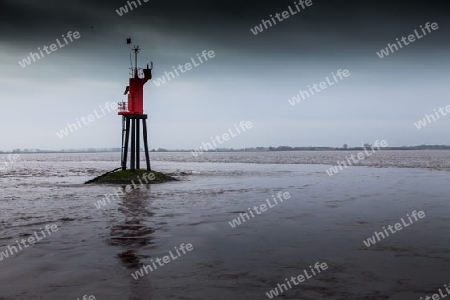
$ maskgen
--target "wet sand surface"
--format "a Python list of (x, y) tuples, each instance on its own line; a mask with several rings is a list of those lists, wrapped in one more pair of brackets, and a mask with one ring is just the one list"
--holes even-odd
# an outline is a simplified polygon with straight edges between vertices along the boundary
[[(350, 167), (331, 177), (326, 174), (327, 165), (197, 162), (154, 162), (157, 171), (179, 174), (180, 182), (143, 186), (101, 209), (96, 208), (93, 203), (118, 188), (112, 185), (82, 185), (94, 175), (83, 173), (92, 163), (58, 162), (54, 173), (55, 162), (24, 161), (10, 176), (0, 176), (2, 216), (0, 224), (0, 252), (20, 238), (26, 238), (47, 224), (57, 224), (59, 230), (39, 242), (0, 262), (0, 299), (81, 299), (83, 295), (94, 295), (98, 299), (268, 299), (267, 293), (287, 278), (296, 277), (317, 262), (326, 262), (329, 268), (275, 298), (312, 299), (413, 299), (437, 293), (449, 282), (450, 263), (449, 218), (449, 172), (423, 168), (396, 168)], [(425, 212), (425, 217), (369, 247), (362, 242), (384, 226), (396, 224), (414, 210)], [(130, 275), (157, 257), (161, 257), (182, 244), (193, 244), (193, 250), (136, 280)], [(291, 198), (233, 228), (227, 223), (254, 206), (262, 204), (279, 192), (290, 192)], [(95, 162), (98, 167), (93, 173), (114, 168), (114, 163), (107, 160)]]

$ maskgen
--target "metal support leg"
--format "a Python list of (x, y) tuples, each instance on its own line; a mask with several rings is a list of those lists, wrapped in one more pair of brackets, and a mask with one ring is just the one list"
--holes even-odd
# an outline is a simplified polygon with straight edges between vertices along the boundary
[(136, 169), (140, 169), (140, 120), (138, 119), (136, 119), (136, 150)]
[(143, 136), (145, 151), (146, 162), (147, 170), (150, 171), (151, 169), (150, 165), (150, 161), (148, 149), (147, 131), (146, 120), (144, 119), (142, 119), (143, 125)]
[(126, 129), (124, 146), (123, 150), (124, 152), (122, 164), (122, 170), (126, 170), (127, 164), (128, 145), (129, 141), (130, 125), (130, 120), (127, 116), (126, 118)]
[(122, 135), (121, 152), (121, 166), (123, 170), (124, 164), (124, 145), (126, 130), (126, 120), (125, 116), (122, 116)]
[(133, 118), (131, 121), (132, 126), (131, 131), (131, 149), (130, 166), (130, 170), (133, 171), (135, 170), (135, 150), (136, 146), (135, 142), (136, 132), (136, 119)]

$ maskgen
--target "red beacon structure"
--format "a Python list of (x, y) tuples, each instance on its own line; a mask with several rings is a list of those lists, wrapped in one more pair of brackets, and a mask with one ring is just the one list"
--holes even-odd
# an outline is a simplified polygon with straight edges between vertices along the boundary
[[(142, 120), (143, 132), (143, 138), (147, 170), (151, 171), (148, 147), (146, 119), (148, 115), (144, 114), (143, 97), (143, 88), (146, 82), (152, 79), (152, 74), (153, 64), (151, 61), (151, 67), (148, 66), (144, 69), (137, 67), (137, 56), (140, 51), (139, 46), (134, 46), (130, 51), (133, 51), (135, 55), (135, 67), (131, 66), (131, 71), (129, 83), (125, 90), (124, 95), (128, 95), (128, 102), (118, 102), (118, 115), (122, 115), (122, 145), (121, 164), (122, 170), (126, 170), (130, 135), (130, 130), (131, 128), (130, 162), (130, 170), (133, 171), (140, 168), (140, 120)], [(131, 45), (131, 40), (129, 37), (126, 41), (128, 45)], [(130, 61), (131, 59), (131, 52), (130, 53)]]

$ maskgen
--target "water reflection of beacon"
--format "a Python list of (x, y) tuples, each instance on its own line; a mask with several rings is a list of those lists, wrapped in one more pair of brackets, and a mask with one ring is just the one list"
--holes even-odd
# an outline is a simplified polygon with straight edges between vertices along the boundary
[[(137, 56), (140, 51), (139, 46), (134, 46), (131, 50), (131, 38), (127, 38), (126, 42), (130, 47), (130, 55), (131, 71), (129, 83), (125, 90), (124, 95), (128, 95), (128, 101), (118, 103), (118, 115), (122, 115), (122, 150), (121, 165), (123, 170), (126, 170), (128, 150), (128, 142), (130, 134), (130, 120), (131, 122), (131, 135), (130, 170), (139, 169), (140, 157), (140, 125), (139, 120), (142, 120), (145, 152), (147, 166), (147, 170), (150, 170), (150, 163), (148, 151), (147, 134), (146, 122), (147, 116), (144, 112), (143, 101), (143, 87), (146, 82), (152, 79), (153, 62), (144, 69), (137, 67)], [(133, 51), (135, 55), (135, 66), (132, 65), (132, 55), (131, 51)]]

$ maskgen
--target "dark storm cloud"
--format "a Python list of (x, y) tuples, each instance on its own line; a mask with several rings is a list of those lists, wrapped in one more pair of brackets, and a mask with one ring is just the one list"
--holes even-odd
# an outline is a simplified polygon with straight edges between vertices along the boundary
[[(174, 66), (188, 62), (204, 49), (214, 50), (217, 55), (214, 59), (158, 88), (152, 83), (146, 88), (147, 106), (153, 110), (158, 130), (156, 147), (174, 148), (195, 147), (204, 139), (243, 119), (259, 121), (259, 128), (249, 140), (241, 141), (241, 146), (275, 145), (286, 142), (295, 145), (338, 145), (383, 137), (391, 143), (435, 143), (445, 130), (437, 127), (435, 135), (419, 136), (412, 124), (427, 112), (446, 104), (445, 84), (448, 76), (449, 11), (441, 1), (434, 0), (414, 3), (403, 1), (359, 1), (313, 0), (312, 6), (255, 36), (250, 30), (272, 14), (284, 12), (298, 0), (264, 1), (141, 1), (141, 6), (120, 17), (115, 11), (126, 4), (128, 0), (83, 0), (61, 1), (3, 0), (0, 9), (0, 37), (1, 57), (0, 82), (5, 99), (10, 99), (2, 111), (10, 111), (4, 122), (14, 122), (14, 115), (21, 114), (30, 120), (36, 118), (34, 110), (42, 109), (42, 121), (33, 126), (36, 134), (30, 134), (29, 125), (25, 124), (0, 141), (0, 149), (19, 147), (62, 148), (99, 145), (112, 146), (120, 144), (119, 135), (104, 136), (106, 117), (98, 123), (97, 133), (88, 138), (86, 131), (61, 142), (54, 133), (77, 117), (84, 116), (107, 101), (120, 101), (127, 82), (129, 62), (128, 49), (123, 42), (128, 35), (143, 49), (139, 61), (141, 66), (151, 59), (155, 61), (154, 78), (161, 77)], [(350, 79), (293, 108), (286, 102), (310, 84), (319, 83), (337, 69), (350, 69)], [(439, 22), (439, 30), (382, 60), (375, 53), (390, 43), (411, 33), (427, 22)], [(42, 58), (23, 69), (18, 63), (45, 45), (49, 45), (69, 31), (79, 31), (82, 37), (63, 49)], [(356, 121), (367, 119), (375, 121), (361, 124), (367, 129), (357, 136), (348, 130)], [(377, 122), (390, 121), (392, 128), (381, 130)], [(109, 132), (120, 131), (120, 122), (114, 122), (111, 115), (111, 123), (118, 127)], [(28, 136), (19, 146), (15, 136)], [(61, 113), (55, 114), (44, 107), (52, 107)], [(301, 131), (301, 138), (297, 128), (315, 128)], [(404, 134), (404, 128), (410, 128), (409, 136)], [(408, 120), (402, 121), (407, 112)]]
[(218, 45), (228, 45), (251, 49), (262, 47), (269, 52), (278, 50), (274, 43), (283, 40), (290, 44), (320, 41), (325, 43), (342, 41), (363, 47), (361, 40), (368, 41), (384, 40), (385, 36), (390, 37), (392, 32), (400, 34), (409, 34), (411, 30), (428, 21), (445, 22), (449, 12), (443, 1), (421, 1), (416, 3), (404, 1), (313, 1), (313, 5), (296, 16), (277, 25), (257, 37), (253, 36), (249, 29), (259, 24), (262, 19), (268, 19), (269, 15), (286, 10), (289, 5), (293, 6), (294, 1), (150, 1), (146, 3), (141, 0), (141, 6), (120, 17), (115, 11), (128, 3), (124, 0), (102, 1), (90, 1), (86, 0), (74, 1), (9, 1), (4, 3), (0, 13), (0, 30), (2, 40), (13, 44), (34, 43), (43, 38), (52, 38), (60, 35), (60, 31), (75, 30), (87, 32), (94, 31), (98, 33), (98, 38), (119, 33), (151, 30), (176, 37), (187, 37), (193, 40), (202, 40)]

